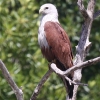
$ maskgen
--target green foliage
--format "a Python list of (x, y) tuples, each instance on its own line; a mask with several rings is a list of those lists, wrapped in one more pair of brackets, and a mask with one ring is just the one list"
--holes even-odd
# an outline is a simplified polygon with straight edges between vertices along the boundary
[[(25, 100), (29, 100), (30, 97), (34, 89), (42, 77), (46, 72), (48, 69), (47, 61), (44, 59), (39, 48), (37, 40), (38, 27), (39, 23), (39, 17), (38, 13), (39, 7), (43, 4), (48, 2), (52, 3), (56, 5), (59, 12), (59, 19), (61, 23), (64, 28), (68, 33), (72, 42), (72, 44), (74, 55), (75, 53), (75, 47), (77, 44), (79, 39), (81, 27), (83, 22), (83, 19), (78, 9), (76, 1), (68, 0), (55, 0), (57, 1), (51, 0), (0, 0), (0, 59), (2, 59), (14, 80), (20, 88), (21, 86), (24, 93), (24, 98)], [(83, 69), (83, 75), (82, 82), (88, 83), (90, 87), (83, 87), (79, 89), (78, 96), (78, 100), (99, 100), (100, 98), (100, 80), (100, 74), (99, 76), (100, 70), (100, 62), (99, 64)], [(65, 98), (65, 90), (62, 82), (57, 75), (53, 74), (52, 74), (50, 78), (48, 80), (44, 85), (41, 90), (37, 100), (64, 100)], [(91, 33), (90, 40), (93, 44), (88, 55), (87, 59), (91, 59), (92, 58), (100, 55), (100, 30), (99, 26), (100, 20), (99, 18), (94, 21)], [(0, 100), (17, 100), (14, 98), (16, 98), (12, 90), (4, 78), (1, 71), (0, 72)], [(97, 1), (96, 9), (100, 9), (100, 1)]]

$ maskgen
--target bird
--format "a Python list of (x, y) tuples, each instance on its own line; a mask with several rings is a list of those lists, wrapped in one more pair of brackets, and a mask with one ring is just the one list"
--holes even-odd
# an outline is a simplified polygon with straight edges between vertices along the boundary
[[(41, 15), (39, 28), (38, 31), (38, 41), (41, 51), (43, 55), (47, 60), (47, 61), (52, 63), (53, 61), (59, 69), (63, 71), (67, 70), (67, 69), (72, 67), (73, 65), (73, 56), (71, 44), (68, 36), (64, 29), (62, 27), (58, 19), (58, 12), (55, 5), (54, 5), (50, 3), (46, 3), (41, 6), (39, 10), (39, 14)], [(73, 95), (73, 91), (74, 85), (69, 83), (66, 79), (63, 79), (68, 95), (69, 99), (71, 99)], [(72, 73), (67, 76), (72, 80), (73, 76), (73, 73)]]

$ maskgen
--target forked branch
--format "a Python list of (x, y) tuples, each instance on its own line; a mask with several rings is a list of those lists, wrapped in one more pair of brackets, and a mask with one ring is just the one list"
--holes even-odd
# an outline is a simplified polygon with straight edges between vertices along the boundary
[(67, 76), (72, 72), (78, 69), (82, 69), (83, 68), (97, 63), (100, 62), (100, 57), (96, 57), (96, 58), (89, 60), (86, 61), (79, 64), (75, 65), (67, 70), (66, 71), (62, 71), (58, 68), (57, 67), (53, 62), (50, 67), (51, 67), (52, 70), (57, 74), (64, 77)]

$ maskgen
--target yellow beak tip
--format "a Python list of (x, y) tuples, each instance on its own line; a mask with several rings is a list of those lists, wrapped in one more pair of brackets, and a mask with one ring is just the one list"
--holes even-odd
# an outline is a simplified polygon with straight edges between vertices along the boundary
[(44, 11), (40, 9), (39, 11), (39, 15), (40, 14)]

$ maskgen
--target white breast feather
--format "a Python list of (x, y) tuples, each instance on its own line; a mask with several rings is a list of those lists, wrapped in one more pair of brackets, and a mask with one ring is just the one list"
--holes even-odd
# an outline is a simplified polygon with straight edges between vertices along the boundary
[(52, 15), (47, 15), (43, 17), (42, 17), (39, 28), (38, 36), (38, 40), (40, 47), (40, 48), (45, 47), (45, 48), (49, 48), (49, 46), (46, 39), (44, 28), (45, 23), (48, 21), (57, 22), (59, 23), (57, 16), (55, 18), (55, 14), (54, 16)]
[(39, 31), (42, 31), (38, 33), (38, 41), (41, 48), (43, 47), (48, 48), (49, 48), (49, 46), (46, 39), (44, 29), (44, 27), (40, 27), (43, 29)]

